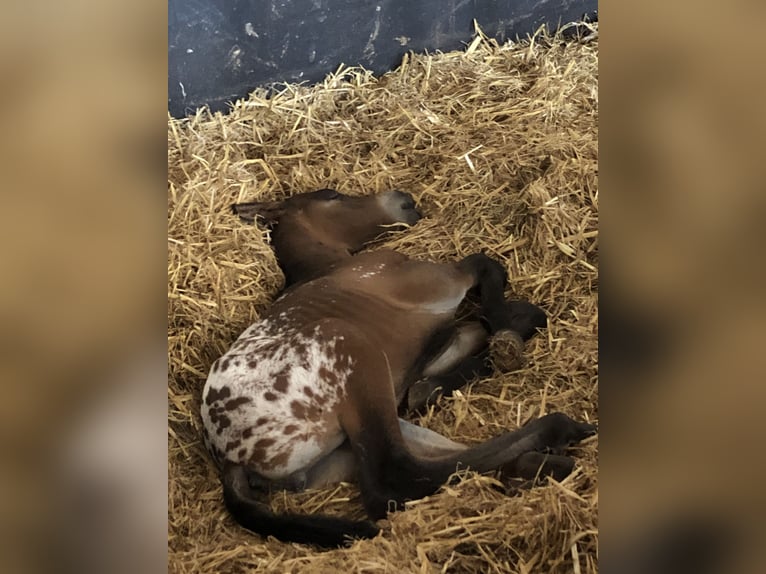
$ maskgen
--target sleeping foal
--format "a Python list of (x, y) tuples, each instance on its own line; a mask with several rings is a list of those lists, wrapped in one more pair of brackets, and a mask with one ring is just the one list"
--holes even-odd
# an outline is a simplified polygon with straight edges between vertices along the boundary
[[(475, 377), (490, 373), (487, 358), (490, 336), (520, 345), (546, 323), (546, 314), (530, 303), (505, 300), (506, 274), (501, 264), (479, 253), (448, 264), (414, 260), (391, 250), (359, 251), (393, 224), (414, 225), (420, 218), (411, 195), (396, 191), (354, 198), (327, 189), (293, 196), (284, 201), (233, 205), (234, 212), (248, 222), (260, 218), (273, 227), (273, 247), (286, 279), (286, 289), (259, 321), (246, 329), (225, 355), (213, 363), (203, 391), (201, 409), (206, 447), (221, 467), (225, 505), (239, 523), (255, 533), (288, 541), (338, 547), (352, 538), (372, 538), (379, 530), (373, 523), (319, 515), (274, 514), (262, 500), (270, 489), (318, 488), (342, 481), (358, 481), (368, 516), (375, 521), (407, 500), (421, 498), (436, 491), (461, 467), (483, 473), (500, 469), (504, 476), (531, 478), (540, 473), (562, 478), (574, 467), (572, 459), (549, 452), (577, 442), (596, 431), (593, 425), (577, 422), (560, 413), (550, 414), (481, 444), (468, 447), (398, 418), (399, 409), (418, 409), (439, 394), (448, 394)], [(456, 323), (455, 312), (469, 291), (478, 295), (477, 319)]]

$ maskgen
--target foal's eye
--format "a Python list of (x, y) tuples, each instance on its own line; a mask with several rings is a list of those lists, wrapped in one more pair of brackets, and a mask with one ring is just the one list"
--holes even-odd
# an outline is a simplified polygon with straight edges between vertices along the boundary
[(329, 189), (324, 189), (319, 192), (321, 199), (330, 201), (331, 200), (336, 200), (341, 198), (341, 194), (335, 190)]

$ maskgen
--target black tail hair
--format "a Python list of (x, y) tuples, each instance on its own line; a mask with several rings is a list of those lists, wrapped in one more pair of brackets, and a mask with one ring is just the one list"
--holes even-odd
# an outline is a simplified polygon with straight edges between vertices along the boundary
[(224, 501), (227, 509), (238, 523), (247, 529), (262, 536), (272, 536), (282, 541), (312, 544), (327, 548), (343, 546), (355, 538), (371, 538), (377, 535), (380, 530), (369, 521), (357, 521), (321, 515), (275, 514), (267, 506), (253, 498), (244, 466), (226, 462), (224, 466), (222, 478)]

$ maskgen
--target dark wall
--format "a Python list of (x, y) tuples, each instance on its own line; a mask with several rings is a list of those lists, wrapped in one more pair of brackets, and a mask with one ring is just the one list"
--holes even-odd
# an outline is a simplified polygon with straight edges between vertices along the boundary
[(486, 33), (502, 41), (533, 32), (544, 22), (554, 28), (561, 24), (578, 20), (597, 9), (597, 0), (193, 0), (169, 0), (169, 61), (168, 106), (172, 116), (181, 117), (206, 104), (214, 110), (226, 109), (226, 103), (244, 97), (255, 87), (278, 82), (316, 82), (342, 64), (364, 66), (378, 74), (397, 67), (406, 51), (457, 50), (472, 38), (474, 18)]

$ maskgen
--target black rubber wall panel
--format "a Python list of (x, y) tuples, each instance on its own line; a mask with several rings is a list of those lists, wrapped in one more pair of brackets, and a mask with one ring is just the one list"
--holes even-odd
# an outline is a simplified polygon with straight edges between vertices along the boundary
[(596, 0), (188, 0), (169, 0), (169, 53), (168, 108), (173, 117), (181, 117), (206, 104), (214, 110), (226, 110), (226, 103), (246, 96), (253, 88), (280, 82), (316, 82), (341, 65), (361, 65), (379, 74), (397, 66), (406, 52), (443, 51), (458, 49), (471, 39), (474, 19), (487, 34), (502, 40), (527, 35), (546, 22), (552, 29), (563, 23), (575, 21), (598, 10)]

